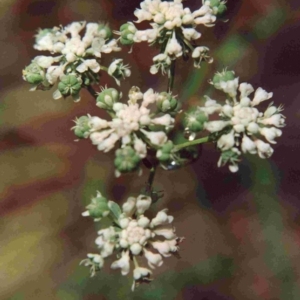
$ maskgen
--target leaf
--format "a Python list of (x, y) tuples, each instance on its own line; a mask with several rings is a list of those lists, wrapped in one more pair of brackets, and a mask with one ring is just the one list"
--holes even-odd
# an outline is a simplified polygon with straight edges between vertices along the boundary
[(108, 204), (108, 206), (112, 214), (116, 221), (118, 220), (122, 212), (120, 207), (117, 203), (113, 201), (109, 201)]

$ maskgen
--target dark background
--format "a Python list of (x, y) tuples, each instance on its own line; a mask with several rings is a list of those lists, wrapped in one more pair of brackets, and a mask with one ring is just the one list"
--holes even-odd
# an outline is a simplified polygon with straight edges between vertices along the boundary
[[(128, 195), (137, 195), (147, 179), (147, 169), (140, 178), (132, 174), (115, 179), (112, 166), (113, 154), (102, 154), (88, 141), (74, 142), (74, 136), (70, 129), (76, 116), (99, 113), (90, 95), (84, 90), (81, 102), (74, 104), (71, 99), (54, 101), (51, 96), (52, 92), (28, 92), (29, 86), (21, 79), (21, 70), (39, 53), (32, 48), (37, 28), (46, 28), (81, 20), (92, 22), (107, 21), (115, 29), (128, 20), (134, 20), (133, 12), (141, 1), (19, 0), (0, 0), (0, 123), (0, 215), (0, 298), (17, 300), (144, 299), (208, 300), (239, 299), (300, 300), (300, 227), (299, 182), (300, 170), (299, 157), (300, 45), (300, 1), (268, 0), (228, 1), (228, 10), (224, 17), (228, 22), (218, 22), (214, 28), (201, 28), (202, 36), (198, 43), (211, 48), (215, 63), (194, 71), (191, 64), (178, 63), (174, 92), (185, 106), (202, 104), (204, 93), (213, 94), (207, 80), (225, 67), (234, 69), (241, 80), (274, 92), (273, 100), (276, 105), (284, 104), (287, 123), (283, 135), (274, 146), (275, 152), (269, 160), (262, 160), (255, 156), (245, 156), (237, 174), (231, 174), (227, 168), (217, 168), (218, 153), (212, 145), (204, 145), (202, 155), (197, 162), (177, 171), (159, 170), (155, 182), (156, 188), (164, 191), (165, 197), (153, 207), (152, 213), (167, 206), (174, 217), (178, 235), (187, 237), (180, 250), (181, 258), (166, 258), (163, 266), (155, 270), (153, 284), (141, 286), (133, 295), (130, 290), (132, 279), (109, 269), (109, 262), (101, 274), (89, 279), (88, 269), (77, 265), (87, 252), (95, 252), (96, 231), (93, 222), (80, 216), (92, 195), (99, 189), (110, 198), (122, 203)], [(132, 55), (123, 54), (132, 67), (132, 75), (122, 86), (125, 96), (131, 85), (137, 85), (144, 91), (150, 87), (162, 92), (166, 87), (166, 78), (150, 76), (148, 69), (156, 50), (141, 44), (135, 47)], [(183, 4), (195, 9), (201, 5), (201, 1), (187, 1)]]

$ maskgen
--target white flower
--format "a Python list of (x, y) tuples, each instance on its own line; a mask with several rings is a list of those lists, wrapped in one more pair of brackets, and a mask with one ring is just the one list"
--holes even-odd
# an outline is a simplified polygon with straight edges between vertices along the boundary
[(255, 106), (259, 104), (263, 101), (270, 99), (273, 95), (273, 93), (268, 93), (263, 89), (259, 87), (255, 92), (255, 93), (254, 97), (252, 101), (252, 105)]
[(170, 39), (168, 43), (165, 51), (167, 52), (170, 57), (178, 57), (182, 55), (182, 48), (177, 39), (174, 30), (172, 38)]
[(150, 143), (156, 146), (161, 146), (167, 142), (167, 136), (164, 132), (160, 131), (156, 132), (148, 132), (144, 130), (141, 130), (145, 136), (149, 139)]
[(145, 249), (144, 250), (144, 254), (148, 262), (148, 265), (153, 269), (162, 265), (163, 263), (162, 256), (160, 254), (154, 253)]
[(149, 282), (152, 280), (149, 278), (152, 273), (149, 269), (141, 267), (136, 267), (133, 272), (133, 276), (134, 280), (132, 287), (132, 290), (133, 292), (138, 283), (143, 282)]
[(225, 121), (220, 120), (216, 121), (212, 121), (205, 123), (205, 126), (206, 130), (207, 130), (211, 132), (215, 132), (220, 131), (226, 127), (226, 126), (230, 124), (228, 121)]
[(150, 226), (152, 228), (157, 226), (162, 225), (170, 224), (173, 220), (174, 218), (171, 216), (167, 215), (167, 211), (166, 209), (157, 213), (156, 217), (151, 221)]
[(121, 270), (121, 274), (123, 275), (127, 275), (129, 273), (130, 269), (129, 255), (129, 251), (125, 251), (127, 252), (122, 252), (122, 257), (118, 260), (113, 262), (111, 266), (112, 269), (115, 269), (120, 268)]
[(75, 69), (79, 72), (81, 73), (85, 73), (89, 68), (92, 72), (97, 73), (100, 71), (100, 66), (98, 62), (94, 59), (88, 59), (86, 60)]
[(135, 209), (136, 200), (137, 199), (133, 197), (129, 197), (125, 203), (123, 205), (123, 211), (126, 215), (127, 216), (131, 216), (133, 213)]
[(257, 147), (258, 153), (261, 158), (268, 158), (272, 155), (274, 150), (272, 148), (269, 144), (264, 142), (260, 140), (256, 140), (255, 143)]
[(268, 142), (272, 144), (276, 144), (275, 138), (281, 136), (282, 132), (280, 129), (274, 127), (268, 128), (269, 127), (265, 127), (260, 129), (259, 133), (265, 137)]
[(169, 257), (170, 256), (172, 252), (176, 252), (178, 250), (176, 238), (171, 240), (159, 241), (155, 241), (151, 243), (154, 248), (163, 256), (165, 257)]
[(233, 130), (226, 134), (222, 135), (218, 140), (217, 145), (222, 151), (227, 150), (233, 147), (235, 143), (234, 136), (234, 132)]
[(152, 202), (151, 197), (143, 195), (141, 195), (137, 198), (136, 205), (137, 212), (138, 214), (142, 214), (147, 210), (148, 210)]
[(152, 202), (151, 196), (140, 195), (136, 198), (130, 196), (121, 209), (117, 209), (118, 205), (112, 201), (108, 201), (110, 209), (114, 208), (111, 216), (114, 222), (110, 227), (100, 230), (96, 242), (100, 250), (100, 255), (88, 255), (89, 259), (83, 261), (86, 266), (91, 266), (91, 273), (102, 267), (104, 263), (104, 259), (112, 254), (115, 250), (119, 258), (111, 264), (111, 269), (120, 269), (122, 275), (127, 275), (130, 270), (130, 261), (133, 260), (134, 264), (133, 277), (134, 281), (132, 289), (134, 289), (136, 285), (142, 282), (150, 282), (149, 278), (152, 273), (149, 269), (139, 266), (138, 258), (143, 255), (146, 259), (148, 264), (151, 268), (160, 267), (163, 263), (163, 257), (168, 257), (173, 253), (178, 251), (178, 245), (182, 239), (177, 237), (174, 229), (171, 225), (173, 217), (166, 214), (167, 210), (163, 210), (157, 213), (156, 217), (151, 220), (143, 215), (150, 206)]
[(243, 152), (245, 153), (250, 152), (248, 153), (254, 154), (258, 151), (256, 151), (256, 146), (255, 142), (252, 141), (248, 136), (244, 135), (242, 141), (241, 147)]
[[(218, 73), (216, 78), (213, 82), (214, 86), (229, 95), (230, 99), (226, 100), (226, 104), (222, 106), (215, 101), (207, 97), (207, 100), (204, 107), (198, 108), (208, 115), (218, 112), (221, 120), (209, 121), (205, 123), (205, 128), (212, 133), (219, 133), (217, 140), (217, 146), (222, 152), (221, 157), (218, 163), (219, 166), (229, 163), (230, 170), (236, 172), (238, 169), (237, 164), (239, 155), (236, 151), (242, 150), (243, 153), (257, 154), (262, 158), (267, 158), (271, 156), (274, 151), (271, 146), (267, 143), (276, 144), (275, 139), (281, 136), (282, 132), (279, 128), (285, 126), (285, 117), (281, 114), (282, 106), (277, 107), (270, 105), (264, 113), (260, 112), (257, 107), (258, 104), (271, 98), (274, 93), (269, 93), (259, 87), (255, 92), (253, 99), (249, 98), (254, 89), (251, 84), (245, 83), (238, 84), (238, 78), (231, 79), (226, 82), (226, 78), (234, 73), (225, 71), (222, 73)], [(228, 133), (221, 133), (225, 127), (232, 130)], [(238, 90), (240, 93), (238, 102), (237, 95)], [(264, 138), (268, 143), (263, 142)], [(221, 79), (224, 75), (224, 80)]]

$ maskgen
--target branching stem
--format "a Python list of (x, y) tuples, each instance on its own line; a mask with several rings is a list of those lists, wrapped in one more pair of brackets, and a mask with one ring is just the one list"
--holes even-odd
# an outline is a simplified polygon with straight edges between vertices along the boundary
[(180, 150), (181, 149), (194, 145), (205, 143), (210, 141), (210, 139), (208, 135), (207, 137), (205, 137), (191, 141), (186, 142), (175, 146), (175, 152)]

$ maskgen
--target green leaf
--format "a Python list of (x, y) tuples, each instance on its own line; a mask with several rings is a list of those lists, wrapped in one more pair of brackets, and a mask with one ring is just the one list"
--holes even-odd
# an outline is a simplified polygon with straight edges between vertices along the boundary
[(120, 207), (117, 203), (113, 201), (109, 201), (108, 204), (108, 206), (112, 214), (116, 221), (117, 220), (118, 220), (122, 212)]

